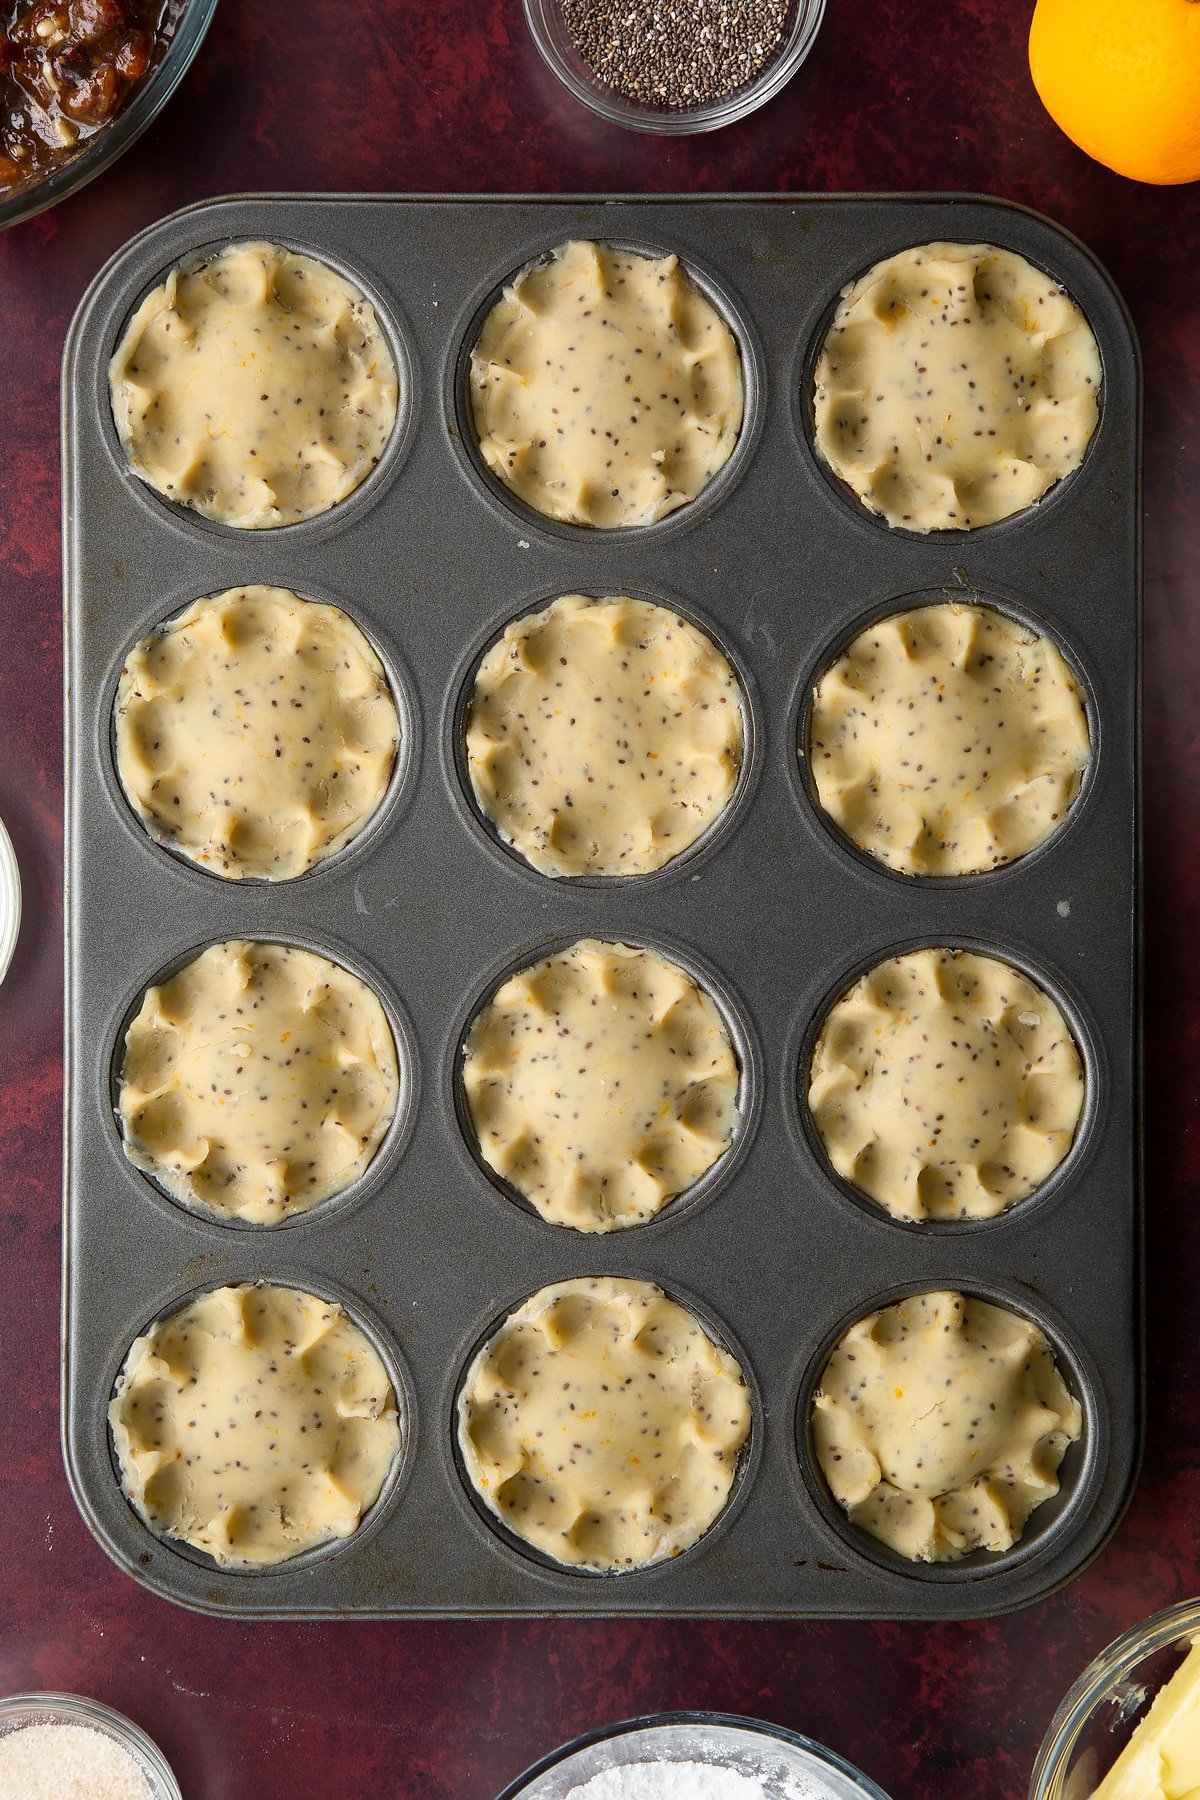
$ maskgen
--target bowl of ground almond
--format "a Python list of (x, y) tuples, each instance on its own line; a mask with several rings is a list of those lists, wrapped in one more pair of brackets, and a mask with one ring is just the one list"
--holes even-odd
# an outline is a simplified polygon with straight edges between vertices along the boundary
[(822, 21), (826, 0), (523, 0), (527, 23), (542, 57), (569, 93), (601, 119), (632, 130), (665, 134), (705, 132), (736, 122), (778, 94), (807, 57)]
[(86, 1697), (54, 1693), (36, 1693), (0, 1699), (0, 1794), (26, 1800), (70, 1800), (74, 1796), (87, 1796), (89, 1800), (181, 1800), (180, 1789), (167, 1762), (154, 1742), (133, 1722), (107, 1706)]

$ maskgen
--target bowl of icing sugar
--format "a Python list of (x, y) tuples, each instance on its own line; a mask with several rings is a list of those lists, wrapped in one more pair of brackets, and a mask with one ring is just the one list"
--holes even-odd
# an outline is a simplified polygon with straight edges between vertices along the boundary
[(889, 1800), (880, 1787), (833, 1752), (799, 1734), (747, 1718), (706, 1712), (665, 1714), (615, 1724), (581, 1736), (542, 1759), (502, 1791), (496, 1800)]

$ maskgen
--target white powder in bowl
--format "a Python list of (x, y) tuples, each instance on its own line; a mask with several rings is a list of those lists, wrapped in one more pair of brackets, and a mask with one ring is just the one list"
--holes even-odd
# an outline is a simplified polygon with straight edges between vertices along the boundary
[(153, 1793), (145, 1774), (128, 1751), (106, 1734), (87, 1725), (44, 1723), (16, 1727), (0, 1736), (0, 1800), (153, 1800)]
[(790, 1777), (782, 1790), (775, 1780), (769, 1786), (762, 1776), (742, 1773), (732, 1769), (694, 1762), (658, 1761), (625, 1765), (600, 1772), (569, 1792), (567, 1800), (786, 1800), (817, 1800), (829, 1790), (796, 1785)]

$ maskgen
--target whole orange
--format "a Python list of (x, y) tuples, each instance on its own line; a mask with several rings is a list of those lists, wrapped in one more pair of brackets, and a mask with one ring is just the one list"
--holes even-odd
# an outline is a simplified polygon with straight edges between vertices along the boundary
[(1200, 179), (1200, 0), (1037, 0), (1030, 33), (1029, 58), (1035, 88), (1052, 118), (1081, 149), (1117, 172), (1143, 182), (1174, 184)]

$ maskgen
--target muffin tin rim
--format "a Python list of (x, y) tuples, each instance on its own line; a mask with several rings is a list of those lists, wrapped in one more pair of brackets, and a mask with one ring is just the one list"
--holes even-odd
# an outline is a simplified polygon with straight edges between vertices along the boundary
[[(248, 206), (311, 202), (326, 207), (386, 208), (435, 205), (451, 209), (508, 207), (535, 214), (543, 209), (659, 208), (721, 205), (787, 207), (796, 214), (857, 205), (871, 208), (896, 206), (923, 210), (943, 207), (954, 213), (980, 208), (1001, 216), (1015, 216), (1086, 263), (1116, 309), (1134, 359), (1139, 386), (1143, 371), (1141, 349), (1131, 312), (1109, 270), (1088, 244), (1070, 227), (1025, 203), (981, 190), (938, 189), (923, 191), (901, 189), (780, 192), (760, 189), (719, 189), (699, 195), (678, 192), (582, 191), (523, 193), (517, 191), (469, 192), (310, 190), (248, 190), (200, 198), (143, 226), (108, 256), (82, 293), (65, 337), (63, 373), (70, 376), (79, 339), (124, 263), (138, 261), (147, 245), (159, 236), (168, 237), (195, 218)], [(229, 232), (202, 241), (218, 245), (234, 241)], [(162, 276), (138, 292), (142, 299)], [(70, 412), (70, 380), (64, 382)]]

